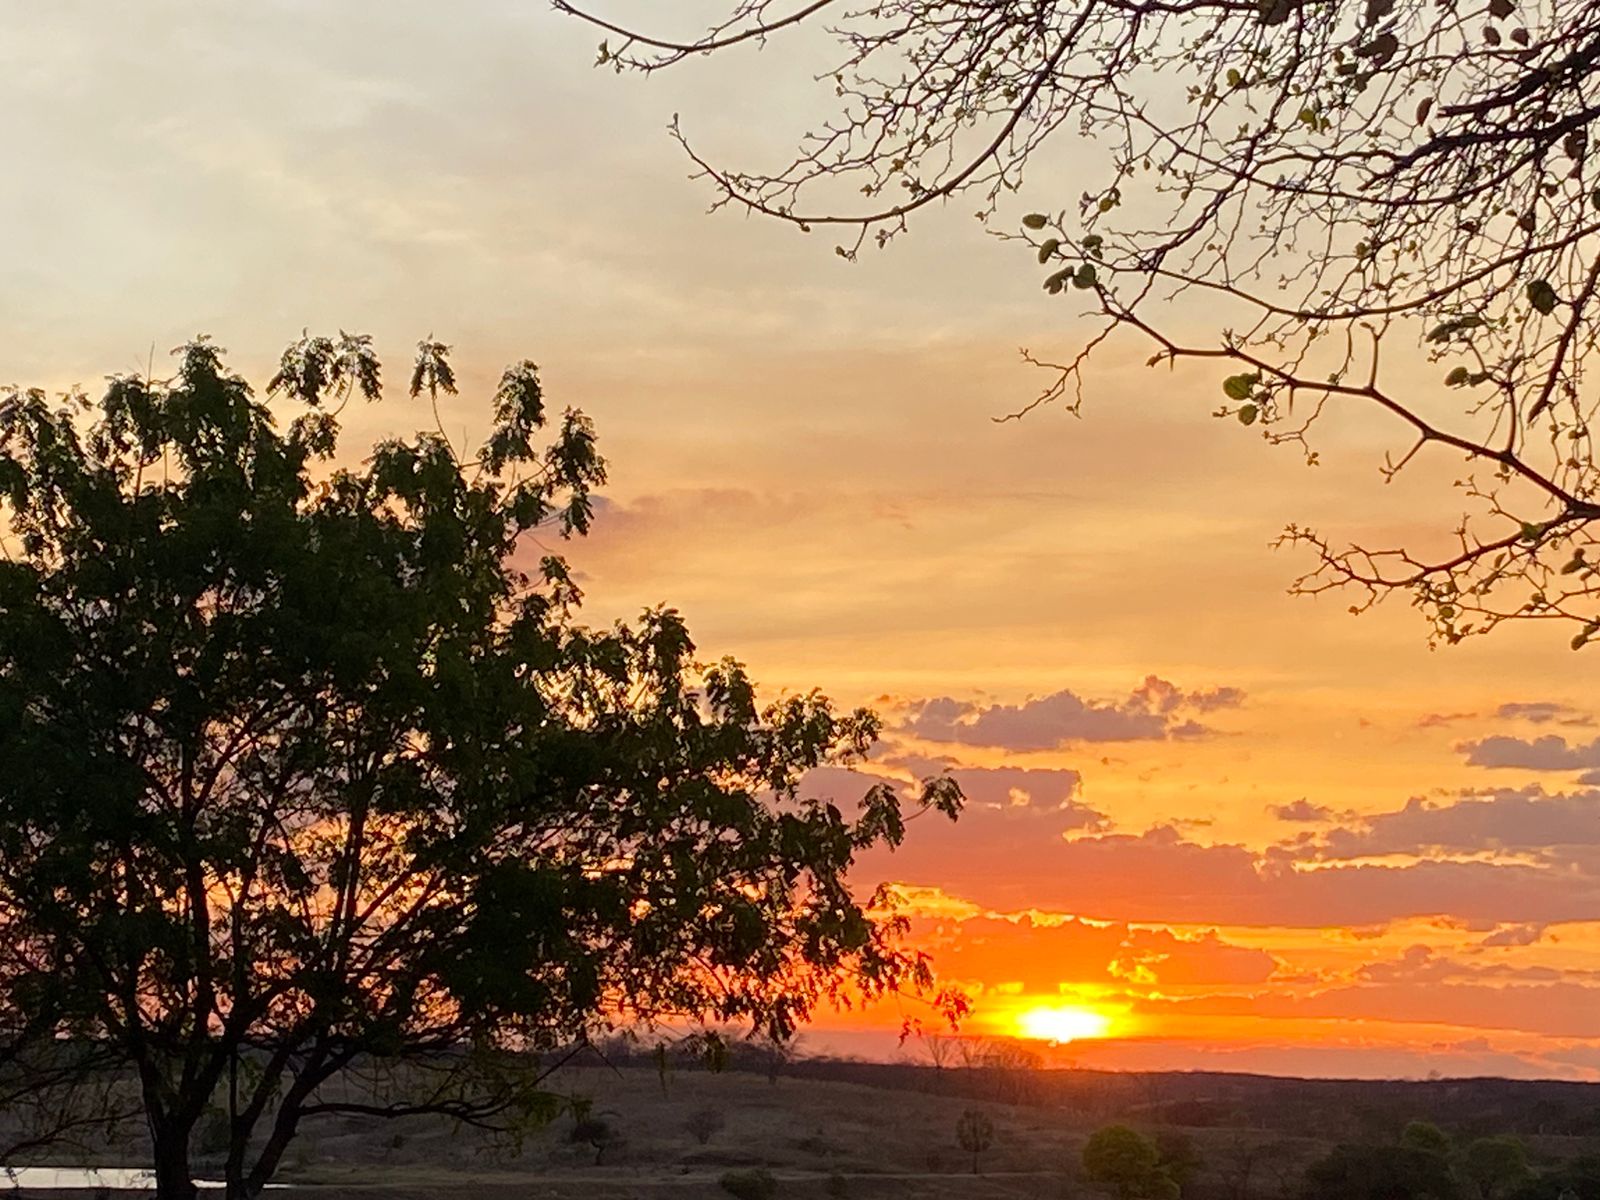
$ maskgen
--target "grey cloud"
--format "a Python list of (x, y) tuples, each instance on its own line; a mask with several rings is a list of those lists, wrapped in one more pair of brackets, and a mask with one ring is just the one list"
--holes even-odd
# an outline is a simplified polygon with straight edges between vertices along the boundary
[(1296, 856), (1328, 861), (1397, 854), (1472, 853), (1487, 851), (1524, 851), (1570, 864), (1593, 855), (1574, 855), (1575, 848), (1600, 847), (1600, 790), (1548, 794), (1537, 788), (1502, 790), (1441, 805), (1415, 796), (1400, 809), (1361, 818), (1348, 825), (1326, 831), (1320, 837), (1292, 842), (1288, 848)]
[(904, 770), (918, 778), (947, 773), (961, 786), (970, 806), (1001, 807), (1026, 807), (1072, 813), (1073, 818), (1066, 828), (1097, 828), (1105, 823), (1104, 815), (1076, 802), (1082, 783), (1082, 775), (1074, 769), (1024, 768), (1004, 766), (990, 768), (966, 767), (949, 758), (890, 753), (879, 760), (883, 765)]
[(1429, 946), (1418, 944), (1409, 947), (1397, 958), (1365, 964), (1355, 974), (1363, 982), (1384, 983), (1412, 982), (1417, 983), (1503, 980), (1527, 983), (1551, 983), (1574, 979), (1575, 973), (1541, 965), (1515, 965), (1499, 962), (1487, 964), (1465, 963), (1437, 953)]
[(909, 705), (901, 730), (927, 741), (998, 747), (1021, 752), (1054, 749), (1073, 742), (1115, 742), (1176, 739), (1202, 736), (1210, 730), (1191, 716), (1240, 706), (1245, 698), (1240, 688), (1222, 687), (1185, 692), (1166, 681), (1151, 675), (1124, 700), (1105, 701), (1087, 700), (1068, 689), (1015, 704), (983, 705), (946, 696), (914, 701)]
[(1290, 822), (1323, 822), (1337, 819), (1338, 814), (1326, 806), (1314, 804), (1304, 797), (1289, 804), (1269, 806), (1268, 811), (1279, 820)]
[(1586, 725), (1592, 723), (1591, 719), (1580, 710), (1564, 703), (1552, 701), (1507, 702), (1498, 707), (1495, 715), (1504, 719), (1521, 719), (1537, 724), (1543, 724), (1558, 720), (1568, 725)]
[(1569, 744), (1563, 736), (1551, 734), (1529, 740), (1503, 735), (1495, 735), (1476, 741), (1460, 743), (1456, 748), (1465, 755), (1469, 765), (1491, 768), (1513, 768), (1544, 771), (1574, 770), (1600, 767), (1600, 737), (1586, 744)]

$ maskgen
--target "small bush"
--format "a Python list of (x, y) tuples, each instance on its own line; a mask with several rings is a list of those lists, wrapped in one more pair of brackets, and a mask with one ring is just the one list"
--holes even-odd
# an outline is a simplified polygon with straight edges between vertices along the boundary
[(725, 1172), (719, 1179), (719, 1184), (723, 1190), (739, 1200), (772, 1200), (778, 1189), (777, 1180), (764, 1168)]
[(723, 1113), (718, 1109), (708, 1106), (692, 1112), (685, 1121), (685, 1128), (700, 1145), (706, 1145), (714, 1135), (724, 1129), (725, 1121)]
[(587, 1144), (595, 1150), (594, 1165), (600, 1165), (607, 1149), (616, 1145), (621, 1139), (619, 1133), (603, 1118), (587, 1116), (576, 1121), (569, 1133), (569, 1141), (575, 1144)]

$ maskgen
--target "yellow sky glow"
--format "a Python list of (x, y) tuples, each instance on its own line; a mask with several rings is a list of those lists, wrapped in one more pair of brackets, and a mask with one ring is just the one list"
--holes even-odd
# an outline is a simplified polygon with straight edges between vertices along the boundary
[(1112, 1036), (1113, 1020), (1108, 1014), (1087, 1007), (1071, 1005), (1067, 1006), (1043, 1006), (1025, 1009), (1016, 1016), (1017, 1034), (1024, 1038), (1058, 1044), (1065, 1044), (1080, 1040)]

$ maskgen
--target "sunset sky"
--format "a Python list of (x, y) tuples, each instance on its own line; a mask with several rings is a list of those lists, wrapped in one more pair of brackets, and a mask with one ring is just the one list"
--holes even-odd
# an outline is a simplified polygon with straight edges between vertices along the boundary
[[(664, 131), (673, 112), (706, 151), (744, 165), (774, 165), (832, 97), (805, 81), (828, 63), (825, 44), (797, 38), (780, 72), (755, 52), (644, 80), (593, 68), (596, 36), (531, 0), (125, 4), (8, 4), (0, 53), (0, 137), (11, 172), (0, 194), (6, 381), (90, 388), (205, 330), (257, 381), (301, 328), (372, 332), (395, 379), (424, 334), (453, 343), (464, 387), (447, 419), (471, 437), (501, 366), (524, 355), (539, 361), (552, 401), (591, 413), (613, 471), (592, 538), (569, 549), (598, 622), (665, 601), (683, 610), (706, 658), (737, 654), (771, 692), (812, 688), (881, 710), (889, 732), (865, 775), (899, 781), (950, 768), (971, 800), (959, 826), (918, 821), (900, 852), (863, 863), (862, 882), (899, 881), (919, 940), (976, 999), (973, 1032), (1014, 1034), (1030, 1009), (1087, 1009), (1109, 1021), (1109, 1037), (1074, 1042), (1059, 1056), (1090, 1065), (1359, 1075), (1508, 1074), (1600, 1078), (1600, 699), (1593, 656), (1536, 627), (1435, 651), (1403, 597), (1356, 619), (1344, 598), (1285, 595), (1304, 558), (1268, 545), (1291, 519), (1347, 540), (1438, 542), (1455, 522), (1448, 460), (1384, 486), (1376, 469), (1394, 431), (1371, 415), (1339, 413), (1323, 430), (1320, 467), (1213, 417), (1221, 371), (1146, 369), (1147, 346), (1113, 342), (1092, 372), (1082, 418), (1045, 408), (1019, 422), (995, 423), (1049, 382), (1017, 353), (1069, 354), (1087, 328), (1068, 298), (1045, 296), (1031, 255), (988, 236), (960, 202), (852, 266), (820, 235), (704, 211), (709, 197)], [(998, 225), (1076, 195), (1073, 141), (1058, 138)], [(423, 418), (398, 395), (348, 422), (352, 442), (413, 428)], [(827, 1017), (814, 1042), (896, 1049), (888, 1036), (852, 1041), (837, 1031), (896, 1027), (899, 1013)], [(870, 779), (819, 779), (848, 798)], [(638, 15), (664, 6), (616, 1), (610, 11)]]

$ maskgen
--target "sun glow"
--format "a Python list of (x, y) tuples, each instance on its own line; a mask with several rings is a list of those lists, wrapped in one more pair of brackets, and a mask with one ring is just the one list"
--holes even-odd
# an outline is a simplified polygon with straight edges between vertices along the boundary
[(1076, 1040), (1109, 1037), (1113, 1021), (1106, 1014), (1082, 1006), (1042, 1006), (1021, 1011), (1016, 1018), (1017, 1028), (1021, 1037), (1055, 1043), (1067, 1043)]

